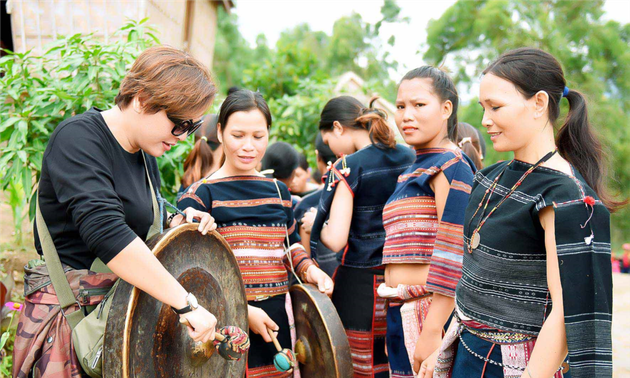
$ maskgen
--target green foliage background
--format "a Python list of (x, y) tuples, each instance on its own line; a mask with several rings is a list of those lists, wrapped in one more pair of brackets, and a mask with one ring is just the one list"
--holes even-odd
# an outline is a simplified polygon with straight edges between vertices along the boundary
[(385, 42), (379, 36), (381, 26), (386, 23), (407, 22), (406, 18), (400, 17), (400, 8), (394, 0), (385, 0), (381, 8), (381, 19), (374, 24), (367, 23), (356, 13), (339, 18), (334, 24), (332, 34), (312, 30), (308, 24), (301, 24), (282, 33), (274, 47), (270, 47), (264, 35), (258, 35), (255, 46), (250, 46), (238, 29), (238, 19), (234, 13), (228, 14), (223, 9), (219, 9), (217, 34), (213, 66), (213, 72), (223, 94), (232, 86), (260, 91), (269, 104), (273, 117), (272, 138), (290, 143), (306, 154), (313, 167), (315, 163), (313, 143), (318, 130), (319, 116), (326, 102), (334, 96), (333, 91), (337, 77), (351, 70), (367, 80), (366, 91), (374, 92), (391, 101), (395, 100), (396, 84), (390, 77), (391, 70), (397, 70), (399, 65), (383, 48), (386, 44), (393, 45), (396, 39), (391, 38)]
[[(493, 0), (463, 1), (454, 4), (440, 18), (429, 22), (427, 41), (418, 41), (425, 63), (448, 66), (463, 98), (474, 89), (482, 69), (501, 53), (509, 49), (524, 46), (539, 47), (555, 55), (562, 64), (570, 87), (584, 92), (590, 100), (589, 107), (591, 121), (607, 147), (611, 158), (610, 186), (624, 197), (630, 197), (630, 26), (603, 20), (603, 1), (527, 0)], [(219, 9), (213, 71), (221, 92), (213, 108), (216, 112), (228, 88), (234, 86), (260, 91), (268, 101), (273, 115), (272, 138), (294, 144), (314, 162), (313, 143), (318, 127), (319, 115), (324, 104), (334, 95), (333, 90), (339, 75), (351, 70), (368, 81), (366, 91), (376, 92), (391, 102), (395, 100), (396, 84), (391, 78), (393, 72), (403, 73), (400, 65), (385, 48), (396, 43), (394, 36), (384, 41), (379, 34), (384, 23), (408, 22), (394, 0), (384, 0), (381, 10), (381, 19), (374, 24), (367, 23), (357, 13), (337, 19), (330, 34), (312, 30), (306, 23), (284, 31), (275, 45), (271, 46), (262, 34), (251, 47), (240, 33), (236, 14)], [(8, 97), (9, 101), (0, 101), (0, 189), (5, 191), (12, 207), (17, 231), (33, 192), (32, 186), (41, 168), (41, 156), (49, 134), (63, 119), (86, 110), (91, 106), (110, 107), (122, 77), (139, 52), (158, 41), (145, 21), (130, 24), (118, 32), (124, 39), (105, 45), (87, 36), (76, 35), (62, 39), (43, 55), (15, 54), (0, 59), (0, 92)], [(173, 199), (182, 173), (182, 163), (191, 146), (188, 141), (178, 145), (159, 160), (163, 181), (163, 193), (167, 199)], [(630, 236), (630, 208), (613, 215), (613, 241), (615, 247)], [(460, 119), (481, 128), (482, 111), (474, 98), (460, 107)], [(511, 158), (510, 154), (497, 154), (489, 144), (485, 164)], [(562, 101), (562, 114), (566, 114), (567, 103)]]
[[(114, 34), (118, 40), (106, 45), (89, 35), (77, 34), (60, 39), (51, 44), (42, 55), (36, 55), (29, 51), (20, 54), (4, 50), (10, 55), (0, 58), (0, 146), (3, 152), (0, 161), (0, 189), (5, 191), (12, 209), (17, 242), (21, 241), (21, 227), (28, 205), (33, 203), (36, 188), (32, 185), (38, 181), (44, 151), (49, 137), (55, 127), (65, 119), (88, 110), (93, 106), (105, 109), (110, 107), (126, 72), (140, 52), (150, 46), (159, 42), (152, 29), (146, 26), (146, 19), (138, 22), (131, 21)], [(32, 220), (35, 208), (31, 205), (30, 212)], [(162, 165), (168, 164), (168, 158), (161, 161)]]

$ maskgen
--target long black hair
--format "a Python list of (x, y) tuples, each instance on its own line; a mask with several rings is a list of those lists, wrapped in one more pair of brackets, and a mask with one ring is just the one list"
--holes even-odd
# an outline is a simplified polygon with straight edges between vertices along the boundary
[(569, 110), (564, 123), (557, 132), (556, 144), (562, 157), (575, 167), (609, 210), (614, 211), (627, 203), (627, 201), (617, 201), (608, 193), (604, 180), (607, 170), (607, 163), (601, 144), (593, 131), (589, 122), (586, 101), (585, 97), (575, 89), (567, 89), (565, 93), (566, 81), (560, 63), (550, 54), (542, 50), (533, 48), (519, 48), (505, 53), (484, 70), (483, 74), (490, 73), (514, 84), (519, 92), (528, 100), (540, 91), (545, 91), (549, 97), (548, 111), (549, 119), (552, 124), (558, 119), (560, 111), (560, 102), (563, 96), (567, 98), (569, 105)]
[(295, 148), (290, 144), (285, 142), (280, 141), (269, 145), (261, 162), (261, 167), (263, 171), (270, 169), (274, 171), (272, 175), (274, 178), (281, 179), (286, 179), (290, 178), (299, 165), (299, 154)]
[(447, 131), (448, 139), (454, 143), (458, 143), (458, 137), (457, 133), (458, 129), (458, 120), (457, 116), (458, 104), (458, 93), (454, 83), (447, 73), (433, 66), (421, 66), (410, 71), (402, 78), (401, 82), (407, 80), (427, 78), (432, 80), (432, 84), (434, 92), (440, 99), (442, 102), (449, 101), (452, 103), (452, 113), (449, 118), (447, 124)]

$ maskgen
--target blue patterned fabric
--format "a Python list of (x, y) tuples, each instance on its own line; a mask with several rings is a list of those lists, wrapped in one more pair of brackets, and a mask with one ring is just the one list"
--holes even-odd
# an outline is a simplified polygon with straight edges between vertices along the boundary
[(352, 220), (347, 245), (344, 251), (336, 256), (342, 265), (359, 268), (368, 268), (380, 266), (382, 262), (382, 253), (385, 240), (385, 231), (383, 227), (382, 216), (383, 209), (388, 199), (395, 189), (398, 176), (410, 166), (416, 158), (413, 150), (399, 144), (394, 148), (383, 148), (372, 144), (360, 150), (337, 161), (329, 172), (319, 204), (317, 217), (314, 223), (311, 235), (311, 251), (317, 251), (321, 230), (324, 223), (328, 218), (336, 189), (340, 185), (346, 185), (354, 196)]

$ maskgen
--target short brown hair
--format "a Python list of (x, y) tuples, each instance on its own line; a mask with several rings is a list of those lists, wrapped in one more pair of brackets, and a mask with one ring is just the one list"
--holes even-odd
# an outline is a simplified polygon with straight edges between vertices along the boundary
[(114, 103), (124, 110), (131, 102), (134, 97), (141, 95), (143, 102), (144, 111), (153, 114), (163, 110), (172, 118), (183, 119), (190, 119), (193, 114), (205, 112), (209, 107), (217, 91), (210, 73), (207, 68), (196, 59), (185, 52), (168, 46), (155, 46), (144, 51), (138, 57), (122, 82)]

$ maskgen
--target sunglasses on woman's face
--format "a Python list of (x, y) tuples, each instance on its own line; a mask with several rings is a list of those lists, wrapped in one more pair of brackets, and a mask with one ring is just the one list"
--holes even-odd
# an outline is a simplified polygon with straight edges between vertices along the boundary
[(195, 132), (203, 123), (203, 118), (196, 122), (191, 119), (187, 120), (181, 120), (171, 117), (167, 115), (167, 117), (171, 122), (175, 124), (175, 125), (171, 131), (172, 135), (178, 137), (186, 133), (188, 137)]

